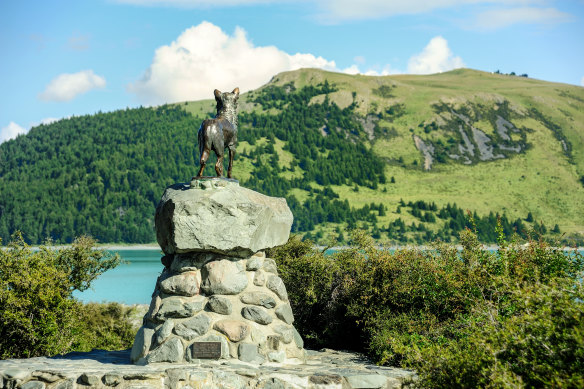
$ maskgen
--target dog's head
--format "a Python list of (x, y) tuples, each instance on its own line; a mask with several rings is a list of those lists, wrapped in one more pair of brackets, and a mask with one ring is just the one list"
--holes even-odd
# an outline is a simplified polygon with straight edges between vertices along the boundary
[(222, 92), (217, 89), (214, 90), (214, 94), (217, 105), (217, 111), (218, 113), (224, 110), (233, 111), (237, 108), (237, 103), (239, 96), (239, 88), (237, 87), (231, 92)]

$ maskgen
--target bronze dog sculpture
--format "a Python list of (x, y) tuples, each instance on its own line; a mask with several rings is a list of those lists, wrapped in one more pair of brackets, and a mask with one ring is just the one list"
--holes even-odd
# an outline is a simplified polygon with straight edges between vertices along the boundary
[(196, 177), (201, 177), (211, 150), (215, 152), (217, 159), (215, 166), (217, 177), (223, 176), (223, 161), (225, 148), (229, 148), (229, 161), (227, 177), (232, 179), (232, 167), (237, 141), (237, 103), (239, 96), (239, 88), (235, 88), (231, 93), (227, 92), (223, 93), (216, 89), (214, 91), (217, 113), (215, 118), (204, 120), (199, 129), (198, 134), (198, 139), (200, 155), (200, 168)]

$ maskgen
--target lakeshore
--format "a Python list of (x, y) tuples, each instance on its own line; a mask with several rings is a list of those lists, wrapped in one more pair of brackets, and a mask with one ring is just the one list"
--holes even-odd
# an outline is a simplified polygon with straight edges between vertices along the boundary
[[(129, 305), (138, 304), (148, 304), (158, 276), (164, 267), (161, 262), (162, 252), (158, 245), (150, 244), (148, 245), (100, 245), (99, 248), (118, 253), (124, 262), (119, 266), (104, 273), (94, 281), (91, 288), (83, 292), (77, 292), (73, 295), (83, 302), (116, 302)], [(330, 253), (347, 248), (347, 245), (328, 248)], [(498, 246), (484, 246), (487, 251), (497, 251)], [(406, 248), (406, 246), (397, 246), (387, 248), (392, 251)], [(420, 249), (429, 249), (431, 246), (414, 246)], [(584, 248), (578, 248), (579, 253), (584, 254)]]
[[(113, 252), (122, 251), (138, 251), (142, 250), (147, 251), (157, 251), (162, 253), (162, 250), (157, 243), (135, 244), (111, 243), (97, 244), (95, 248)], [(384, 248), (393, 251), (414, 248), (422, 250), (426, 250), (434, 248), (430, 245), (392, 245), (388, 246), (380, 245), (376, 248)], [(351, 246), (330, 246), (318, 245), (314, 247), (319, 250), (325, 250), (333, 252), (347, 249)], [(38, 250), (42, 247), (49, 247), (55, 249), (59, 249), (68, 248), (72, 246), (71, 244), (61, 244), (63, 245), (40, 246), (30, 246), (34, 250)], [(567, 246), (557, 247), (558, 249), (567, 250), (576, 250), (580, 252), (584, 252), (584, 246), (573, 247)], [(497, 251), (500, 247), (497, 245), (483, 245), (483, 249), (490, 251)], [(462, 245), (456, 245), (458, 250), (462, 250)], [(0, 249), (7, 249), (7, 246), (1, 246)], [(520, 245), (525, 247), (527, 243)]]

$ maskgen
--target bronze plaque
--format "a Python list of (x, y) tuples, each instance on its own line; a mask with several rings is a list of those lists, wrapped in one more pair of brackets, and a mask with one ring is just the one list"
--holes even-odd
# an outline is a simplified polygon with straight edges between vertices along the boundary
[(192, 357), (198, 359), (219, 359), (221, 356), (221, 342), (195, 342), (192, 346)]

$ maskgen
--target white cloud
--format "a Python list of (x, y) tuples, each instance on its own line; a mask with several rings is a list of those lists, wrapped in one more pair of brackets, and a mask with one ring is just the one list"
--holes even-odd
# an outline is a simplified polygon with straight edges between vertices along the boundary
[(17, 135), (21, 134), (25, 134), (28, 130), (27, 130), (21, 126), (16, 123), (11, 121), (8, 125), (0, 129), (0, 143), (2, 143), (8, 140), (16, 138)]
[(581, 79), (580, 84), (582, 86), (584, 86), (584, 75)]
[(455, 57), (448, 46), (448, 42), (442, 36), (433, 37), (422, 52), (411, 57), (408, 64), (408, 73), (415, 74), (429, 74), (442, 72), (463, 67), (465, 66), (463, 60), (457, 56)]
[(406, 14), (423, 13), (437, 8), (441, 8), (441, 3), (452, 3), (455, 1), (446, 1), (438, 0), (434, 1), (414, 0), (396, 0), (392, 1), (382, 0), (362, 0), (358, 1), (348, 0), (323, 0), (318, 2), (321, 8), (324, 12), (319, 16), (321, 20), (332, 22), (337, 22), (347, 20), (380, 19), (380, 18), (402, 14)]
[(357, 64), (354, 64), (340, 71), (347, 74), (360, 74), (370, 76), (382, 76), (396, 74), (400, 74), (403, 72), (393, 69), (391, 69), (389, 65), (384, 66), (379, 72), (378, 67), (371, 68), (365, 71), (360, 70)]
[[(359, 65), (354, 64), (344, 69), (338, 69), (335, 62), (307, 53), (299, 53), (291, 55), (273, 46), (256, 47), (248, 39), (244, 30), (238, 27), (232, 37), (226, 34), (218, 27), (207, 21), (186, 30), (173, 42), (156, 50), (152, 63), (141, 78), (128, 86), (128, 90), (136, 95), (142, 103), (151, 105), (212, 98), (212, 91), (216, 88), (222, 90), (231, 90), (237, 86), (243, 92), (257, 88), (265, 84), (277, 73), (304, 68), (317, 68), (350, 74), (381, 75), (397, 74), (402, 73), (389, 68), (389, 64), (384, 67), (373, 67), (363, 72), (359, 69)], [(355, 57), (355, 62), (363, 64), (365, 60), (363, 57)]]
[(477, 28), (485, 30), (492, 30), (504, 28), (514, 24), (537, 23), (541, 24), (545, 23), (550, 24), (568, 21), (572, 19), (571, 15), (552, 8), (519, 7), (519, 8), (489, 10), (478, 15), (475, 24)]
[(244, 29), (237, 28), (233, 36), (228, 36), (218, 27), (207, 21), (186, 30), (173, 42), (156, 50), (152, 63), (141, 79), (128, 86), (129, 91), (136, 94), (143, 103), (150, 104), (212, 98), (212, 91), (216, 88), (222, 90), (232, 90), (237, 85), (242, 92), (254, 89), (266, 83), (277, 73), (307, 67), (313, 67), (331, 70), (336, 70), (335, 62), (311, 54), (299, 53), (291, 55), (273, 46), (256, 47), (247, 38)]
[(335, 23), (340, 21), (353, 20), (379, 19), (398, 15), (411, 14), (421, 14), (441, 9), (457, 8), (468, 5), (500, 5), (511, 6), (516, 5), (539, 4), (543, 0), (434, 0), (430, 1), (426, 0), (362, 0), (358, 1), (350, 0), (313, 0), (323, 12), (318, 16), (322, 21)]
[(39, 99), (47, 101), (69, 101), (76, 97), (93, 89), (104, 88), (106, 84), (106, 79), (96, 74), (91, 70), (86, 70), (75, 73), (65, 73), (58, 76), (49, 83), (43, 92), (39, 94)]
[[(256, 47), (248, 39), (244, 30), (238, 27), (232, 37), (226, 34), (218, 27), (207, 21), (186, 30), (173, 42), (156, 50), (152, 63), (139, 80), (128, 85), (128, 90), (136, 95), (143, 104), (152, 105), (213, 98), (212, 91), (216, 88), (220, 90), (231, 90), (237, 86), (243, 92), (257, 88), (265, 84), (277, 73), (304, 68), (317, 68), (349, 74), (361, 74), (373, 76), (380, 76), (404, 73), (387, 65), (383, 66), (375, 65), (364, 71), (359, 68), (366, 60), (362, 57), (354, 57), (355, 63), (343, 69), (337, 68), (336, 63), (309, 53), (299, 53), (291, 55), (273, 46)], [(437, 36), (431, 40), (422, 52), (409, 58), (408, 73), (419, 74), (437, 73), (463, 67), (464, 63), (460, 57), (454, 56), (443, 37)]]
[(28, 133), (31, 128), (38, 126), (42, 124), (47, 125), (55, 122), (62, 119), (50, 117), (39, 120), (39, 122), (31, 122), (28, 128), (25, 128), (16, 123), (11, 121), (8, 125), (0, 129), (0, 143), (12, 139), (16, 138), (16, 136), (20, 134), (24, 134)]
[(276, 2), (273, 0), (116, 0), (116, 2), (121, 3), (143, 6), (163, 6), (185, 8), (195, 8), (218, 7), (236, 6), (245, 5), (250, 5)]
[(356, 74), (360, 74), (361, 72), (356, 64), (354, 64), (342, 70), (343, 73), (354, 75)]
[[(265, 84), (277, 73), (304, 68), (317, 68), (350, 74), (361, 74), (375, 76), (403, 73), (387, 65), (383, 67), (376, 65), (364, 71), (358, 67), (364, 63), (364, 57), (355, 57), (355, 63), (343, 69), (337, 68), (336, 63), (309, 53), (299, 53), (291, 55), (273, 46), (256, 47), (248, 39), (244, 30), (238, 27), (232, 36), (227, 35), (218, 27), (207, 21), (184, 31), (175, 41), (156, 50), (152, 63), (140, 79), (128, 85), (128, 90), (136, 95), (142, 103), (149, 105), (204, 99), (211, 99), (213, 89), (230, 90), (237, 86), (243, 92), (257, 88)], [(420, 53), (411, 57), (408, 66), (408, 73), (419, 74), (437, 73), (463, 67), (464, 63), (460, 57), (454, 56), (443, 36), (437, 36), (432, 39)]]

